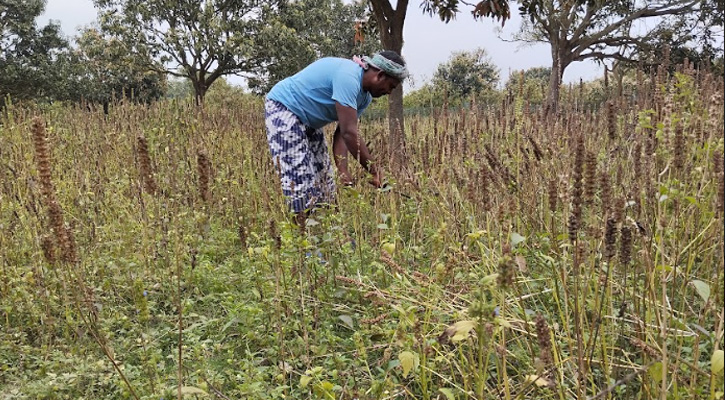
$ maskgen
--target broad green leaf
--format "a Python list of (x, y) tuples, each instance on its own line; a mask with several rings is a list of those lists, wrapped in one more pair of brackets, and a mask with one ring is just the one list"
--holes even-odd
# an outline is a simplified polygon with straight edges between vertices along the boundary
[(476, 322), (471, 320), (466, 320), (457, 322), (448, 329), (454, 332), (451, 338), (451, 342), (458, 342), (468, 338), (470, 331), (476, 326)]
[(525, 237), (524, 237), (519, 234), (515, 232), (513, 232), (512, 231), (510, 240), (511, 244), (512, 249), (525, 240)]
[(445, 396), (447, 400), (455, 400), (455, 396), (451, 388), (439, 388), (439, 391)]
[(313, 386), (313, 391), (318, 398), (322, 398), (328, 400), (335, 400), (335, 395), (333, 391), (335, 385), (328, 381), (323, 381)]
[(381, 246), (382, 249), (389, 254), (394, 254), (396, 248), (395, 243), (388, 242), (384, 242)]
[(201, 389), (196, 387), (190, 386), (183, 386), (181, 389), (181, 394), (184, 395), (208, 395), (208, 393)]
[(300, 379), (300, 386), (304, 388), (307, 387), (312, 380), (313, 378), (310, 376), (306, 375), (302, 375)]
[(351, 329), (354, 329), (354, 325), (352, 317), (351, 317), (348, 315), (340, 315), (339, 318), (345, 325)]
[(702, 299), (706, 302), (707, 302), (710, 296), (710, 286), (706, 283), (702, 281), (698, 280), (694, 280), (690, 282), (695, 288), (695, 289)]
[(663, 377), (663, 364), (660, 362), (658, 362), (649, 367), (648, 371), (653, 380), (658, 383), (662, 381)]
[(408, 351), (404, 351), (399, 354), (398, 359), (400, 360), (400, 364), (403, 370), (403, 377), (406, 378), (411, 370), (415, 370), (419, 364), (419, 358), (418, 354), (413, 352)]
[(713, 353), (711, 360), (711, 372), (714, 374), (720, 373), (725, 367), (725, 354), (723, 350), (718, 350)]

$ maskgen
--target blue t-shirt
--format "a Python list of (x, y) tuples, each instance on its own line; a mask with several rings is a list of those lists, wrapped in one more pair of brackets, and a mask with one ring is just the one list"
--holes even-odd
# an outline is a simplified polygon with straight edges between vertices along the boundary
[(280, 102), (299, 118), (304, 124), (316, 129), (338, 120), (334, 102), (356, 109), (359, 117), (372, 100), (371, 94), (362, 89), (363, 68), (353, 61), (348, 59), (327, 57), (317, 60), (296, 74), (285, 79), (276, 84), (267, 95), (268, 99)]

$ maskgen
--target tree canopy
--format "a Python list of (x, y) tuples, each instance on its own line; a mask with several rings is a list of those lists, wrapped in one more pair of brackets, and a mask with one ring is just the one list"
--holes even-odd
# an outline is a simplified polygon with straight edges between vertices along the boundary
[(519, 10), (524, 18), (517, 40), (548, 43), (551, 49), (552, 59), (552, 71), (547, 102), (547, 108), (554, 112), (558, 106), (559, 89), (565, 69), (573, 62), (591, 59), (602, 61), (609, 59), (623, 61), (633, 61), (638, 59), (638, 51), (649, 46), (656, 36), (657, 29), (638, 23), (645, 20), (662, 23), (670, 18), (700, 11), (700, 0), (656, 0), (642, 1), (620, 0), (614, 1), (592, 0), (561, 1), (555, 0), (521, 0)]
[(123, 97), (132, 98), (138, 101), (147, 102), (160, 98), (165, 88), (166, 76), (158, 71), (161, 67), (147, 68), (155, 63), (150, 54), (142, 54), (135, 52), (128, 52), (125, 44), (117, 38), (105, 35), (96, 28), (88, 28), (83, 30), (77, 40), (77, 48), (72, 50), (75, 67), (73, 73), (69, 78), (74, 81), (74, 88), (68, 96), (73, 100), (85, 99), (92, 102), (107, 103)]
[(193, 84), (197, 99), (201, 102), (209, 87), (221, 76), (252, 71), (256, 67), (251, 56), (254, 37), (260, 26), (260, 2), (256, 0), (232, 1), (227, 0), (193, 1), (159, 0), (94, 0), (95, 5), (102, 11), (101, 24), (105, 30), (117, 36), (128, 45), (130, 52), (147, 53), (157, 56), (161, 64), (151, 64), (146, 67), (175, 76), (188, 78)]
[(493, 63), (484, 48), (479, 48), (473, 51), (453, 53), (448, 62), (440, 65), (432, 78), (434, 86), (439, 87), (446, 91), (449, 97), (460, 99), (467, 99), (473, 96), (478, 96), (494, 90), (499, 81), (499, 70)]
[(55, 64), (62, 58), (68, 44), (61, 34), (59, 25), (52, 22), (39, 29), (35, 23), (36, 18), (42, 13), (45, 7), (45, 0), (5, 0), (0, 3), (0, 93), (4, 99), (8, 95), (14, 98), (21, 99), (46, 98), (55, 96), (64, 77), (64, 70)]
[(346, 4), (341, 0), (299, 0), (281, 3), (273, 9), (268, 8), (265, 13), (267, 21), (256, 37), (255, 50), (255, 58), (260, 65), (259, 72), (250, 76), (248, 80), (250, 89), (256, 92), (263, 93), (267, 91), (277, 82), (297, 72), (319, 57), (334, 56), (349, 58), (352, 54), (369, 54), (380, 49), (380, 42), (374, 24), (365, 24), (365, 39), (356, 40), (356, 23), (368, 20), (369, 16), (366, 4), (359, 2)]

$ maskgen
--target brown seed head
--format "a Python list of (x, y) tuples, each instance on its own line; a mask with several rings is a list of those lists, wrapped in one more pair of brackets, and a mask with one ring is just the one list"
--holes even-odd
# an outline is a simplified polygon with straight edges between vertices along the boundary
[(552, 351), (550, 336), (550, 329), (546, 320), (542, 314), (537, 314), (535, 318), (535, 324), (537, 337), (537, 341), (539, 346), (539, 359), (543, 362), (545, 367), (549, 369), (553, 366)]
[(621, 266), (626, 266), (630, 263), (631, 259), (632, 249), (632, 235), (631, 230), (627, 225), (621, 227), (621, 242), (619, 258)]
[(510, 287), (514, 284), (515, 272), (516, 267), (514, 261), (510, 257), (506, 256), (499, 262), (498, 269), (498, 284), (501, 288), (505, 289)]
[(50, 152), (47, 143), (47, 136), (44, 122), (40, 117), (36, 117), (33, 121), (31, 129), (33, 134), (33, 141), (35, 149), (36, 161), (41, 187), (41, 192), (43, 196), (52, 229), (57, 242), (61, 250), (61, 256), (62, 260), (69, 263), (73, 263), (77, 262), (76, 246), (72, 232), (65, 225), (63, 212), (57, 200), (56, 195), (55, 188), (51, 178), (51, 173)]
[(157, 192), (157, 188), (153, 174), (151, 161), (149, 153), (148, 144), (145, 136), (139, 135), (137, 138), (137, 155), (143, 188), (147, 193), (152, 195)]
[(211, 163), (208, 157), (205, 152), (199, 151), (197, 154), (197, 168), (199, 176), (199, 188), (200, 196), (205, 203), (210, 202), (211, 198), (211, 194), (209, 186), (210, 179), (211, 173)]
[(607, 260), (609, 260), (615, 255), (616, 251), (616, 244), (617, 234), (616, 219), (609, 217), (606, 222), (605, 233), (605, 250), (604, 255)]

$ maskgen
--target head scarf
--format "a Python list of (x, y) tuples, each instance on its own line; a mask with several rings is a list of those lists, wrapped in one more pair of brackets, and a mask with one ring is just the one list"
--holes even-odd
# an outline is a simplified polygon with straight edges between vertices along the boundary
[(409, 73), (406, 66), (400, 64), (385, 57), (380, 53), (376, 53), (373, 57), (365, 56), (361, 58), (355, 57), (352, 59), (366, 69), (370, 66), (383, 71), (387, 74), (401, 81), (408, 77)]

